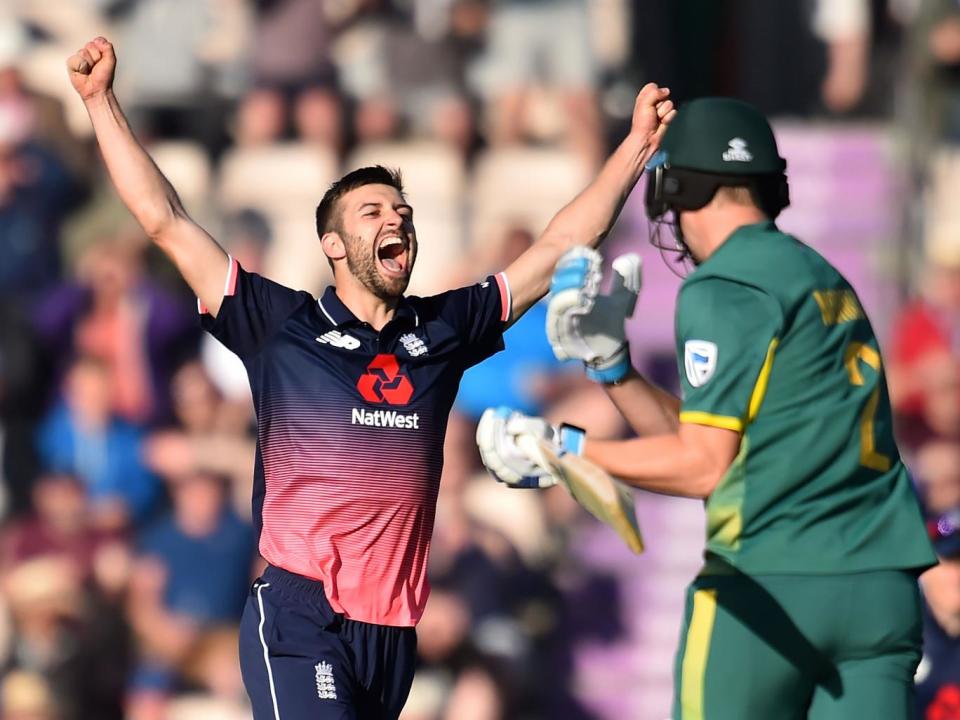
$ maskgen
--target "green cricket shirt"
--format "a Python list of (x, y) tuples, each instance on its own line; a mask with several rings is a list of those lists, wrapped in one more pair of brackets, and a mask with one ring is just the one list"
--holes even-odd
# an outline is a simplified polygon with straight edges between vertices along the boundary
[(847, 281), (814, 250), (780, 231), (772, 221), (741, 227), (684, 281), (677, 303), (676, 334), (683, 398), (680, 421), (741, 431), (740, 453), (707, 501), (707, 550), (747, 573), (842, 573), (882, 569), (927, 567), (935, 563), (912, 484), (895, 445), (887, 390), (877, 339), (856, 295)]

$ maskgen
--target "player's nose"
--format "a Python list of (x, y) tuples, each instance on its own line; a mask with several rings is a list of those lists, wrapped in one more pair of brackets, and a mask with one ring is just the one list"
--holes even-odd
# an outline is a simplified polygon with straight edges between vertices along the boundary
[(399, 230), (404, 224), (404, 218), (399, 212), (392, 210), (387, 213), (384, 224), (387, 229)]

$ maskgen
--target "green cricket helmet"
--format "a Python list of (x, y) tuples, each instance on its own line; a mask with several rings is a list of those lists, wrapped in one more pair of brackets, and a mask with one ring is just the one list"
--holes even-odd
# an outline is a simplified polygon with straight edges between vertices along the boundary
[(646, 192), (646, 209), (651, 220), (657, 220), (670, 210), (697, 210), (707, 205), (721, 186), (746, 186), (750, 189), (758, 206), (771, 218), (775, 218), (789, 203), (788, 183), (785, 174), (786, 162), (779, 154), (772, 128), (762, 113), (750, 104), (735, 99), (714, 97), (697, 99), (682, 106), (665, 133), (660, 149), (646, 166), (649, 174)]

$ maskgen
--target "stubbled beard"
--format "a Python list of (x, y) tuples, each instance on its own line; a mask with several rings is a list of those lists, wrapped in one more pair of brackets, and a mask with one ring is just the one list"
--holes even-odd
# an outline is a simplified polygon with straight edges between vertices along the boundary
[[(384, 300), (396, 299), (403, 295), (409, 283), (409, 272), (404, 278), (385, 277), (378, 272), (376, 257), (367, 247), (365, 242), (358, 238), (344, 234), (347, 265), (350, 272), (356, 278), (372, 293), (377, 297)], [(412, 262), (414, 253), (410, 252), (409, 258)]]

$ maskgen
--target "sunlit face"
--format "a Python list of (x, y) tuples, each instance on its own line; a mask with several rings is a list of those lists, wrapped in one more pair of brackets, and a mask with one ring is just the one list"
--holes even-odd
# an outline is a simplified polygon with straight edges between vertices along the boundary
[(349, 191), (340, 200), (341, 235), (344, 244), (348, 269), (370, 292), (382, 299), (394, 299), (400, 297), (407, 288), (416, 257), (417, 246), (412, 207), (407, 204), (397, 189), (389, 185), (371, 184)]

